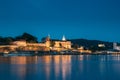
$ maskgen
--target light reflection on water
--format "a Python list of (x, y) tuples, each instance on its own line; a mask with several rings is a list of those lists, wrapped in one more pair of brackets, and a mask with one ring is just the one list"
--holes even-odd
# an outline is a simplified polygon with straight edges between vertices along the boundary
[(119, 73), (120, 75), (120, 55), (59, 55), (53, 56), (47, 55), (49, 56), (24, 56), (4, 57), (0, 56), (0, 80), (120, 80)]

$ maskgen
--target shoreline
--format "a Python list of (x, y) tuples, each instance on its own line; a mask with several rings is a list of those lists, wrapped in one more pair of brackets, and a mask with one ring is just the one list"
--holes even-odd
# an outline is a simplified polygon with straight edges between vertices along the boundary
[(0, 56), (39, 56), (52, 55), (52, 56), (57, 55), (120, 55), (120, 53), (87, 53), (73, 52), (66, 53), (54, 52), (46, 52), (38, 51), (40, 52), (28, 51), (19, 51), (21, 52), (16, 52), (4, 53), (0, 53)]

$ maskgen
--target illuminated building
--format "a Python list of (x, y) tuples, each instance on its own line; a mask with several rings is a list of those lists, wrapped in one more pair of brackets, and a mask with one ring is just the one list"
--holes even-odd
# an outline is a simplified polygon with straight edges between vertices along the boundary
[(92, 53), (92, 51), (90, 50), (85, 50), (84, 47), (80, 47), (79, 49), (78, 47), (78, 52), (83, 53)]
[(119, 50), (120, 52), (120, 46), (117, 46), (117, 43), (113, 43), (113, 49), (115, 50)]
[(48, 36), (44, 38), (41, 43), (28, 43), (24, 40), (16, 41), (12, 42), (11, 45), (6, 45), (0, 46), (0, 52), (5, 52), (6, 50), (3, 49), (7, 49), (7, 52), (10, 51), (8, 52), (15, 51), (17, 50), (18, 51), (47, 51), (54, 50), (59, 51), (67, 49), (71, 49), (71, 42), (66, 40), (65, 36), (64, 35), (61, 41), (54, 41), (54, 45), (52, 47), (51, 44), (52, 41), (50, 40), (50, 36)]
[(98, 44), (98, 47), (105, 47), (105, 44)]
[(62, 48), (71, 49), (71, 42), (66, 40), (65, 36), (63, 36), (62, 41), (55, 41), (55, 43), (54, 47), (58, 48)]
[(11, 43), (12, 45), (21, 46), (27, 46), (27, 42), (25, 40), (21, 40), (19, 41), (15, 41)]

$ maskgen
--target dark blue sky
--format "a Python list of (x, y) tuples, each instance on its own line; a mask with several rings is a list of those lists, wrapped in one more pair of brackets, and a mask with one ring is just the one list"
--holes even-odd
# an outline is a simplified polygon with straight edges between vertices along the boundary
[(40, 38), (49, 34), (50, 34), (52, 38), (56, 38), (61, 39), (62, 35), (66, 35), (67, 38), (83, 38), (100, 40), (109, 41), (113, 41), (120, 42), (120, 0), (0, 0), (0, 36), (16, 36), (22, 34), (23, 32), (27, 32), (32, 34), (39, 38), (40, 40)]

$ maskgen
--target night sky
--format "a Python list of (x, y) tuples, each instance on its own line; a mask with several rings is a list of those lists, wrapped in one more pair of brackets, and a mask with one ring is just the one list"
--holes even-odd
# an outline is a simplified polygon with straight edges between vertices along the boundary
[(24, 32), (28, 32), (28, 33), (32, 34), (40, 39), (43, 37), (48, 35), (49, 34), (50, 34), (52, 38), (56, 38), (61, 39), (64, 34), (68, 39), (78, 38), (82, 38), (89, 39), (94, 40), (92, 39), (98, 40), (109, 41), (120, 42), (120, 0), (0, 0), (0, 36), (15, 36), (20, 35)]

